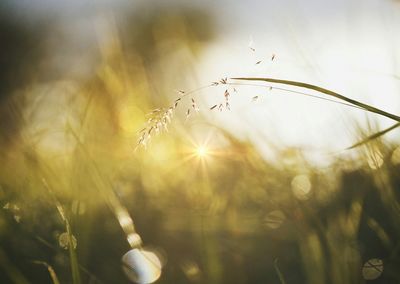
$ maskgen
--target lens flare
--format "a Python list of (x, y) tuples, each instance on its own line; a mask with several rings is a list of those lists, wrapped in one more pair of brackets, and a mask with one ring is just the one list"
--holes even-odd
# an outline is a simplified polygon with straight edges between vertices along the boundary
[(199, 146), (198, 148), (197, 146), (195, 153), (196, 151), (196, 155), (200, 158), (203, 158), (207, 156), (208, 154), (208, 149), (204, 146)]

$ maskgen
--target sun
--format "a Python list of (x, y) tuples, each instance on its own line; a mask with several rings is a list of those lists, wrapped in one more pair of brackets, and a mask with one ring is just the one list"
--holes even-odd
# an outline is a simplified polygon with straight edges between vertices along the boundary
[(201, 146), (197, 147), (195, 152), (196, 154), (199, 158), (203, 158), (207, 156), (208, 152), (208, 149), (204, 146)]

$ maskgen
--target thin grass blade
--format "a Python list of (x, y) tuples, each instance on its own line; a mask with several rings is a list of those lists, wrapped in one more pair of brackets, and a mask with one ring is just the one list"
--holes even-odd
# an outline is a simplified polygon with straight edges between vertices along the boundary
[(400, 123), (397, 123), (385, 129), (367, 137), (361, 141), (345, 149), (347, 149), (347, 150), (356, 148), (369, 142), (380, 137), (394, 129), (400, 126)]
[(274, 268), (277, 274), (281, 284), (286, 284), (286, 282), (282, 273), (278, 266), (278, 259), (275, 259), (274, 262)]
[(314, 85), (306, 83), (296, 81), (268, 78), (243, 77), (239, 78), (230, 78), (234, 80), (251, 81), (261, 81), (280, 84), (289, 85), (308, 89), (312, 90), (334, 97), (338, 99), (359, 107), (367, 111), (381, 115), (394, 120), (400, 122), (400, 116), (387, 112), (372, 106), (353, 99), (347, 97), (339, 94), (330, 90)]
[(53, 284), (60, 284), (60, 283), (56, 274), (52, 266), (47, 263), (48, 262), (40, 261), (33, 261), (34, 264), (42, 265), (46, 267), (52, 280)]
[(70, 224), (69, 219), (68, 219), (63, 207), (54, 194), (52, 190), (46, 180), (43, 177), (42, 182), (43, 184), (54, 201), (59, 214), (64, 223), (68, 237), (69, 244), (68, 246), (70, 262), (72, 278), (72, 283), (75, 284), (81, 284), (81, 280), (80, 276), (78, 260), (77, 255), (75, 249), (73, 245), (73, 236)]

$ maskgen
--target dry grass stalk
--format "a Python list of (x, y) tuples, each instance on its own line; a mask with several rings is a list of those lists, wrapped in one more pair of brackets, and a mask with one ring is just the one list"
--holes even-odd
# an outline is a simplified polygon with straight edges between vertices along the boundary
[[(293, 81), (269, 78), (229, 78), (238, 82), (231, 82), (225, 77), (221, 79), (213, 82), (209, 85), (187, 92), (182, 90), (178, 91), (179, 96), (170, 107), (163, 109), (156, 109), (151, 112), (147, 121), (147, 126), (138, 132), (140, 133), (136, 148), (140, 146), (146, 146), (152, 136), (153, 133), (158, 134), (163, 130), (168, 131), (168, 124), (171, 122), (174, 112), (182, 100), (188, 96), (206, 88), (226, 85), (234, 89), (232, 90), (235, 94), (237, 91), (234, 86), (250, 86), (265, 87), (270, 90), (274, 89), (302, 95), (341, 104), (366, 111), (381, 115), (399, 122), (400, 117), (391, 113), (386, 112), (382, 110), (324, 88), (306, 83)], [(239, 83), (242, 81), (262, 81), (275, 84), (280, 84), (308, 89), (329, 97), (312, 95), (304, 92), (277, 87), (270, 85), (259, 85), (248, 83)], [(230, 98), (231, 94), (228, 88), (223, 92), (224, 101), (210, 107), (209, 110), (213, 110), (217, 109), (221, 112), (224, 110), (230, 110)], [(365, 140), (350, 147), (353, 148), (363, 144), (384, 134), (395, 128), (400, 124), (398, 123), (388, 129), (373, 135)], [(191, 107), (186, 110), (186, 119), (188, 119), (193, 112), (198, 112), (199, 108), (196, 103), (195, 99), (191, 95)], [(258, 101), (259, 95), (252, 97), (252, 101)], [(272, 54), (271, 61), (275, 60), (275, 54)], [(259, 60), (256, 64), (262, 63)], [(334, 97), (336, 100), (329, 98)]]

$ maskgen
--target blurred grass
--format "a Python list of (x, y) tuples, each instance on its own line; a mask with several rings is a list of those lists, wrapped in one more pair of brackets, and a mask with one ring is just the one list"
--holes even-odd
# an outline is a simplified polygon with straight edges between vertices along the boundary
[[(170, 125), (171, 133), (153, 137), (150, 147), (133, 151), (138, 131), (146, 121), (146, 111), (166, 104), (169, 98), (163, 94), (181, 83), (181, 78), (191, 78), (191, 67), (201, 49), (198, 41), (213, 37), (209, 27), (203, 27), (205, 13), (192, 11), (175, 11), (165, 14), (156, 9), (147, 18), (143, 15), (136, 28), (143, 28), (125, 43), (126, 34), (117, 37), (119, 31), (128, 33), (133, 24), (124, 26), (115, 18), (102, 18), (108, 25), (110, 39), (99, 43), (101, 59), (92, 76), (81, 81), (61, 79), (53, 82), (35, 82), (28, 88), (15, 90), (2, 106), (7, 117), (15, 118), (12, 130), (4, 129), (7, 139), (1, 140), (0, 203), (0, 238), (2, 246), (0, 253), (0, 283), (128, 283), (121, 269), (120, 257), (130, 248), (115, 212), (120, 207), (132, 216), (146, 245), (158, 247), (159, 252), (168, 256), (160, 283), (363, 283), (362, 266), (370, 258), (384, 259), (384, 273), (372, 283), (398, 283), (400, 219), (399, 202), (400, 170), (399, 146), (387, 144), (379, 134), (356, 148), (358, 156), (337, 159), (329, 168), (320, 168), (310, 163), (301, 149), (281, 149), (277, 162), (266, 161), (249, 141), (242, 141), (222, 130), (214, 132), (215, 154), (204, 161), (191, 157), (190, 133), (197, 131), (196, 124), (179, 124), (185, 119), (183, 113), (176, 113), (177, 122)], [(36, 260), (49, 265), (56, 276), (37, 267)], [(60, 243), (60, 237), (65, 231), (68, 235), (68, 253)], [(367, 106), (368, 110), (387, 116), (386, 112)], [(78, 247), (73, 246), (75, 237)]]

